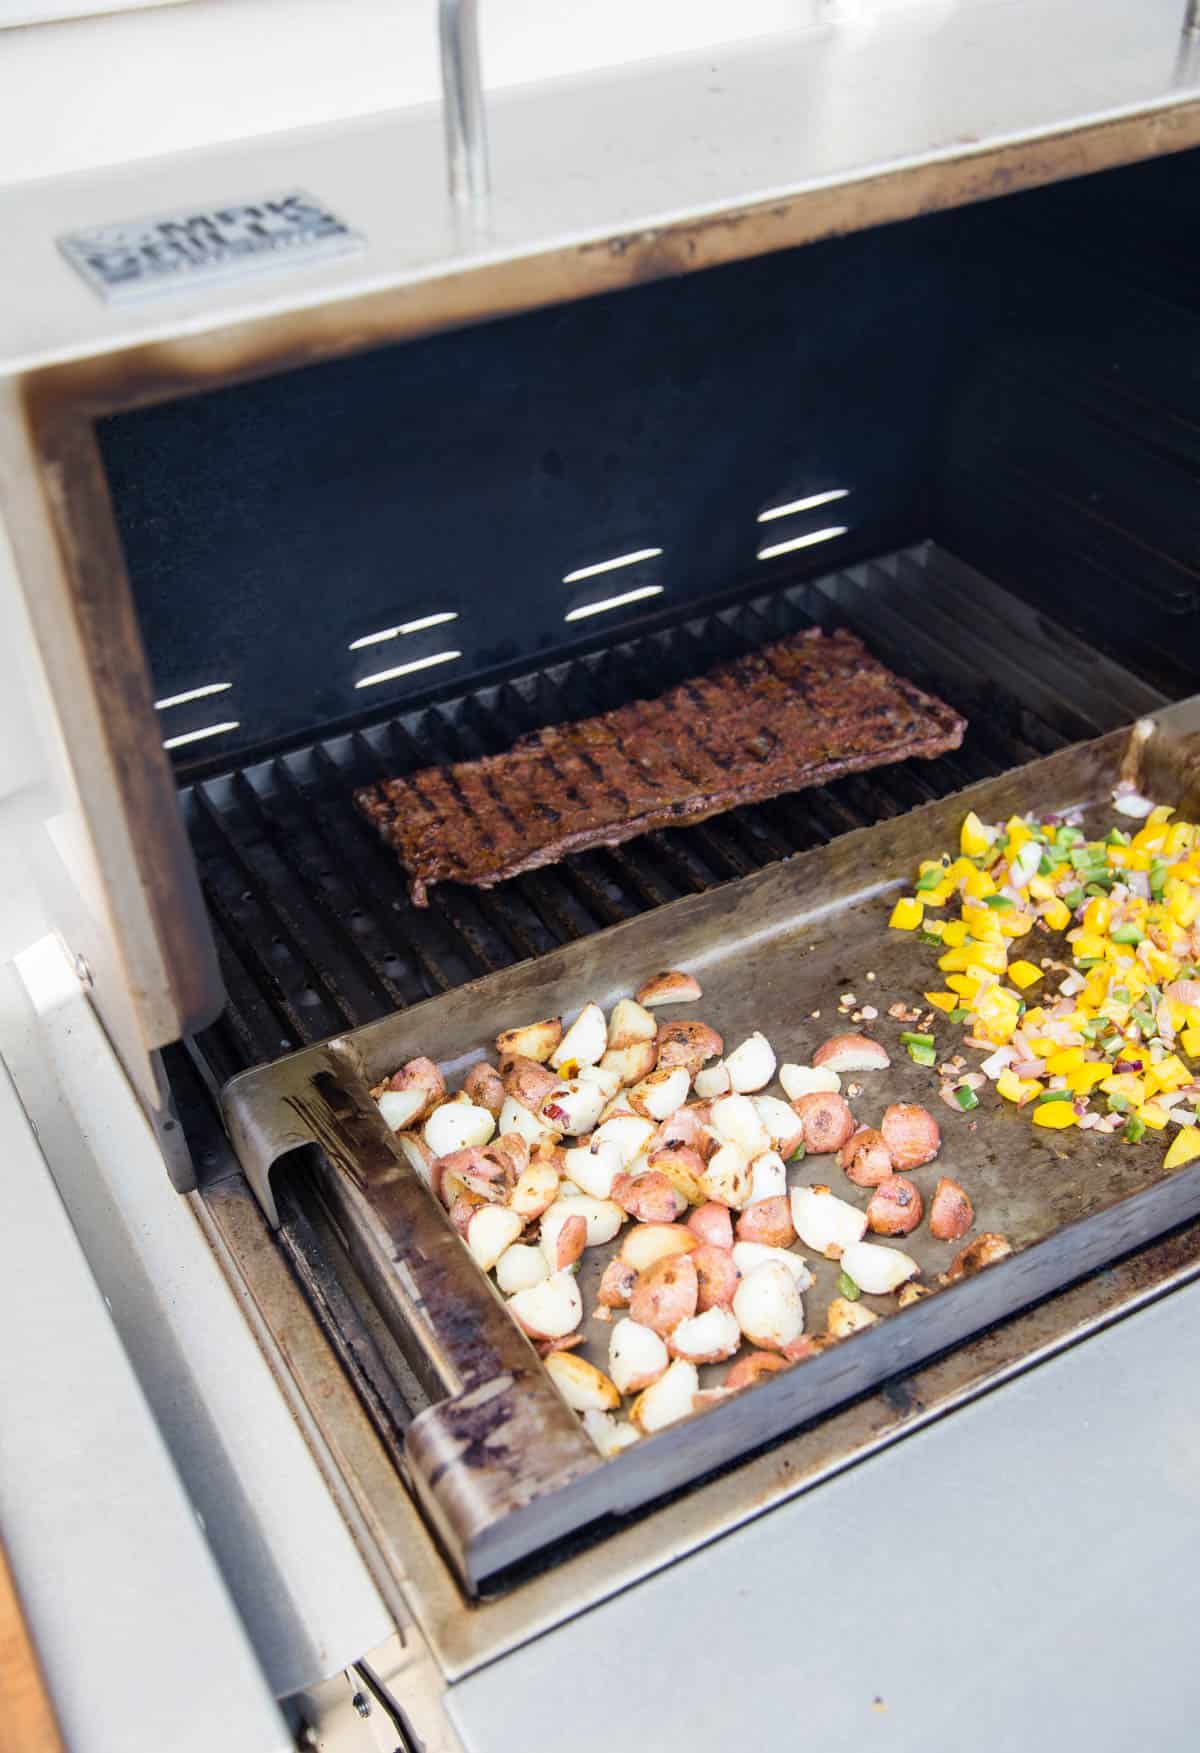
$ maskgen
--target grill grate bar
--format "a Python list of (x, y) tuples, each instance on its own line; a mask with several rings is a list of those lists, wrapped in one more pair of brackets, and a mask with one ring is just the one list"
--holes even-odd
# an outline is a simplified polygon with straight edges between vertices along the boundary
[(331, 951), (323, 932), (306, 935), (304, 925), (291, 917), (281, 896), (273, 890), (267, 873), (259, 871), (247, 853), (254, 836), (240, 816), (234, 783), (225, 784), (229, 801), (221, 808), (214, 802), (215, 782), (207, 781), (192, 788), (193, 803), (222, 853), (206, 865), (206, 890), (210, 906), (218, 907), (226, 935), (232, 939), (243, 961), (276, 1004), (300, 1040), (312, 1038), (314, 1025), (329, 1034), (358, 1020), (344, 1009), (339, 994), (309, 949)]
[[(229, 993), (228, 1013), (196, 1045), (214, 1078), (461, 983), (747, 873), (845, 832), (894, 816), (1128, 719), (1161, 700), (1152, 688), (951, 557), (928, 546), (868, 562), (818, 581), (792, 583), (598, 651), (329, 738), (192, 786), (183, 799)], [(353, 789), (387, 775), (503, 750), (536, 727), (600, 712), (703, 673), (715, 663), (814, 624), (850, 627), (881, 659), (963, 711), (971, 723), (962, 749), (931, 762), (911, 760), (728, 812), (705, 823), (657, 831), (617, 847), (590, 849), (486, 891), (439, 884), (423, 910), (410, 906), (403, 871), (353, 804)], [(697, 692), (699, 731), (689, 771), (697, 783), (705, 777), (702, 687)]]

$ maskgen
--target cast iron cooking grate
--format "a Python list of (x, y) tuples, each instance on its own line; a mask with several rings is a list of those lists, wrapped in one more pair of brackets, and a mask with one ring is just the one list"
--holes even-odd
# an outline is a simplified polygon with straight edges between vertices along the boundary
[[(852, 829), (893, 816), (1075, 740), (1095, 736), (1163, 703), (1157, 692), (944, 552), (926, 544), (831, 575), (721, 606), (668, 628), (434, 705), (414, 706), (370, 727), (330, 737), (187, 786), (181, 795), (230, 999), (224, 1017), (195, 1043), (210, 1076), (220, 1082), (242, 1068), (338, 1032), (680, 897), (738, 877)], [(425, 911), (410, 906), (401, 869), (353, 805), (355, 787), (387, 774), (502, 750), (523, 732), (652, 694), (721, 660), (815, 623), (852, 628), (883, 661), (939, 694), (969, 717), (963, 748), (933, 761), (913, 760), (728, 813), (700, 825), (651, 833), (616, 849), (585, 852), (487, 891), (437, 886)]]

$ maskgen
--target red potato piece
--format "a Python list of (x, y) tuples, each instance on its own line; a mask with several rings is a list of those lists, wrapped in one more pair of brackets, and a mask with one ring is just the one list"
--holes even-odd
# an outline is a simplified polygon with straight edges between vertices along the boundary
[(499, 1116), (503, 1103), (505, 1092), (499, 1072), (487, 1062), (478, 1062), (467, 1074), (462, 1087), (475, 1105), (483, 1107), (495, 1117)]
[(853, 1135), (856, 1123), (848, 1104), (839, 1094), (829, 1091), (815, 1091), (800, 1097), (792, 1105), (803, 1126), (806, 1155), (815, 1155), (838, 1151)]
[(780, 1355), (789, 1365), (804, 1361), (816, 1355), (823, 1348), (819, 1337), (801, 1334), (787, 1344)]
[(730, 1307), (741, 1276), (730, 1251), (704, 1243), (689, 1257), (696, 1272), (698, 1289), (697, 1312), (703, 1312), (712, 1306)]
[(542, 1339), (533, 1341), (535, 1348), (541, 1357), (546, 1358), (553, 1354), (571, 1351), (585, 1343), (587, 1338), (580, 1330), (558, 1339)]
[(872, 1232), (884, 1235), (908, 1235), (920, 1224), (924, 1208), (922, 1196), (913, 1182), (904, 1176), (894, 1175), (878, 1184), (867, 1208), (868, 1226)]
[(598, 1303), (605, 1308), (628, 1307), (638, 1276), (637, 1270), (619, 1258), (614, 1258), (606, 1267), (601, 1279), (597, 1295)]
[(652, 1040), (636, 1040), (620, 1048), (610, 1047), (601, 1058), (601, 1068), (617, 1075), (623, 1086), (634, 1086), (655, 1070), (657, 1055), (656, 1043)]
[(703, 1244), (719, 1249), (728, 1250), (732, 1249), (734, 1237), (732, 1220), (729, 1207), (710, 1201), (701, 1205), (690, 1213), (686, 1226), (694, 1232)]
[(550, 1263), (552, 1271), (559, 1271), (575, 1263), (581, 1257), (587, 1242), (587, 1223), (583, 1215), (571, 1215), (561, 1225), (554, 1240), (554, 1257)]
[(813, 1055), (811, 1064), (815, 1068), (824, 1067), (838, 1073), (862, 1070), (874, 1070), (886, 1068), (890, 1063), (889, 1055), (882, 1044), (860, 1034), (845, 1034), (830, 1038)]
[(640, 1274), (630, 1299), (630, 1316), (637, 1323), (665, 1337), (682, 1321), (697, 1313), (698, 1283), (695, 1265), (687, 1254), (659, 1260)]
[(673, 1224), (687, 1207), (688, 1201), (665, 1174), (654, 1168), (635, 1177), (624, 1172), (614, 1180), (610, 1198), (629, 1214), (644, 1223), (657, 1224)]
[(967, 1233), (974, 1220), (973, 1204), (965, 1191), (955, 1180), (943, 1177), (938, 1182), (931, 1202), (929, 1225), (931, 1235), (940, 1240), (957, 1240)]
[(446, 1085), (438, 1066), (427, 1057), (419, 1056), (406, 1063), (388, 1079), (387, 1087), (397, 1092), (413, 1087), (421, 1087), (426, 1093), (426, 1105), (425, 1112), (446, 1098)]
[(950, 1266), (942, 1277), (944, 1283), (954, 1283), (1010, 1256), (1014, 1251), (1005, 1236), (992, 1232), (985, 1232), (977, 1237), (956, 1255)]
[(511, 1207), (527, 1220), (539, 1217), (557, 1199), (560, 1177), (550, 1162), (534, 1161), (520, 1175), (514, 1187), (509, 1200)]
[(789, 1247), (796, 1239), (796, 1233), (792, 1220), (789, 1199), (784, 1195), (759, 1200), (747, 1206), (737, 1219), (736, 1232), (738, 1240), (783, 1248)]
[(542, 1282), (530, 1288), (516, 1293), (507, 1300), (507, 1306), (513, 1318), (526, 1334), (534, 1340), (545, 1339), (563, 1341), (578, 1328), (583, 1316), (582, 1297), (574, 1276), (568, 1271), (554, 1273)]
[(478, 1167), (479, 1171), (471, 1190), (484, 1200), (499, 1201), (507, 1197), (500, 1171), (495, 1164), (489, 1165), (478, 1147), (470, 1147), (446, 1153), (436, 1159), (433, 1168), (433, 1185), (436, 1195), (448, 1206), (467, 1184), (466, 1175)]
[(704, 1158), (711, 1153), (711, 1141), (707, 1132), (707, 1116), (697, 1112), (697, 1104), (682, 1106), (659, 1125), (646, 1146), (647, 1153), (652, 1156), (657, 1150), (682, 1148), (694, 1150)]
[(679, 1020), (660, 1023), (657, 1032), (657, 1065), (659, 1069), (685, 1068), (693, 1078), (709, 1059), (721, 1057), (724, 1047), (723, 1039), (717, 1031), (703, 1022)]
[(540, 1063), (523, 1056), (507, 1056), (501, 1061), (500, 1073), (505, 1093), (535, 1114), (551, 1091), (559, 1087), (560, 1081), (558, 1076)]
[(485, 1154), (511, 1166), (513, 1182), (524, 1172), (530, 1161), (530, 1147), (528, 1141), (518, 1132), (504, 1132), (485, 1148)]
[(669, 1339), (669, 1349), (673, 1356), (682, 1357), (697, 1365), (723, 1362), (734, 1356), (741, 1345), (741, 1331), (730, 1309), (714, 1306), (703, 1313), (686, 1318), (675, 1327)]
[(940, 1128), (930, 1111), (916, 1104), (901, 1103), (890, 1106), (885, 1112), (881, 1121), (880, 1129), (885, 1140), (895, 1169), (901, 1171), (919, 1167), (935, 1158), (940, 1147)]
[(707, 1197), (702, 1179), (705, 1165), (699, 1152), (687, 1146), (669, 1146), (649, 1152), (649, 1170), (663, 1175), (688, 1205), (699, 1205), (705, 1203)]
[(790, 1362), (780, 1354), (761, 1351), (752, 1351), (738, 1359), (732, 1366), (725, 1379), (724, 1386), (731, 1391), (737, 1391), (753, 1385), (768, 1375), (778, 1373), (791, 1367)]
[(472, 1217), (487, 1201), (471, 1191), (462, 1191), (452, 1200), (448, 1210), (449, 1220), (458, 1234), (465, 1240)]
[(522, 1057), (541, 1063), (548, 1061), (563, 1037), (562, 1019), (557, 1017), (503, 1031), (496, 1037), (495, 1046), (500, 1059)]
[(712, 1103), (708, 1100), (693, 1100), (679, 1110), (677, 1114), (690, 1116), (699, 1130), (699, 1135), (689, 1141), (707, 1161), (715, 1152), (718, 1147), (719, 1140), (714, 1134), (712, 1123)]
[(618, 1050), (640, 1041), (655, 1041), (657, 1033), (657, 1025), (653, 1015), (631, 999), (621, 998), (614, 1006), (608, 1021), (607, 1046), (609, 1050)]
[(659, 1260), (682, 1253), (693, 1253), (699, 1245), (696, 1237), (686, 1226), (677, 1224), (651, 1224), (639, 1223), (630, 1227), (626, 1232), (621, 1245), (620, 1258), (640, 1273)]
[(876, 1186), (893, 1175), (895, 1171), (890, 1151), (881, 1131), (861, 1126), (842, 1147), (838, 1154), (838, 1162), (850, 1180), (860, 1186)]
[(643, 1007), (651, 1008), (667, 1004), (699, 1000), (702, 996), (702, 989), (694, 976), (678, 970), (669, 970), (654, 974), (639, 987), (635, 995), (636, 1002)]

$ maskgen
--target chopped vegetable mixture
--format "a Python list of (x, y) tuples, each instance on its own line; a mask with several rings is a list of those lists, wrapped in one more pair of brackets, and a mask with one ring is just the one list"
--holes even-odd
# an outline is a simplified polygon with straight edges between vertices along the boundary
[[(1200, 1155), (1200, 827), (1122, 787), (1114, 796), (1118, 813), (1143, 820), (1140, 828), (1112, 826), (1102, 839), (1088, 840), (1077, 821), (1014, 816), (1002, 825), (986, 826), (972, 811), (961, 824), (959, 850), (919, 864), (914, 893), (896, 901), (889, 924), (936, 947), (945, 988), (925, 992), (926, 1003), (966, 1026), (966, 1043), (987, 1053), (979, 1069), (1005, 1100), (1030, 1110), (1035, 1126), (1117, 1132), (1131, 1145), (1177, 1126), (1164, 1163), (1170, 1169)], [(916, 1062), (933, 1065), (937, 1057), (928, 1034), (906, 1033), (900, 1039)], [(977, 1106), (974, 1075), (943, 1090), (963, 1110)], [(1065, 952), (1050, 936), (1065, 933)]]

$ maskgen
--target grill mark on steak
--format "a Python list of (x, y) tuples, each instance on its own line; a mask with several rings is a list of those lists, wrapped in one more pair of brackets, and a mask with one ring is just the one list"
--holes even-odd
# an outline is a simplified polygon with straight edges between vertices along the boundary
[(356, 792), (356, 801), (406, 867), (415, 904), (426, 905), (429, 885), (449, 879), (485, 887), (579, 851), (619, 843), (651, 830), (701, 821), (719, 812), (911, 756), (933, 756), (959, 746), (966, 723), (950, 707), (884, 668), (851, 633), (812, 630), (735, 659), (650, 701), (638, 700), (597, 716), (524, 734), (507, 752), (386, 781)]

